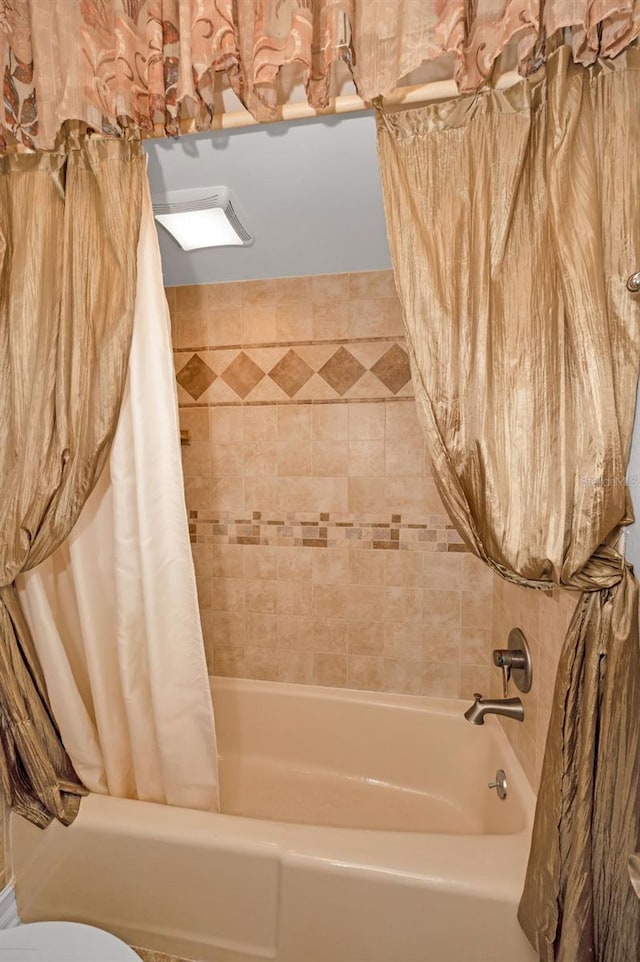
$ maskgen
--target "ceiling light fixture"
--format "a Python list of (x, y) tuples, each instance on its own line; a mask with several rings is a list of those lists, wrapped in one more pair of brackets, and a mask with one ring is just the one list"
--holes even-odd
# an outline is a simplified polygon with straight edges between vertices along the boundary
[(237, 206), (232, 202), (229, 187), (215, 187), (211, 188), (198, 188), (169, 192), (165, 198), (156, 198), (153, 202), (154, 217), (174, 238), (185, 251), (217, 246), (248, 246), (253, 242), (253, 238), (243, 225), (237, 213)]

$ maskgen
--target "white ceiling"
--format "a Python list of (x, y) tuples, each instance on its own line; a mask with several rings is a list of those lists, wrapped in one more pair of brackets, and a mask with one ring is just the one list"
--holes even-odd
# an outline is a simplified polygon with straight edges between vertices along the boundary
[(375, 121), (369, 112), (186, 136), (177, 141), (159, 140), (146, 142), (151, 190), (155, 201), (170, 191), (192, 187), (229, 186), (247, 227), (256, 240), (249, 248), (212, 248), (186, 253), (162, 227), (158, 228), (166, 286), (385, 269), (390, 267), (375, 142)]

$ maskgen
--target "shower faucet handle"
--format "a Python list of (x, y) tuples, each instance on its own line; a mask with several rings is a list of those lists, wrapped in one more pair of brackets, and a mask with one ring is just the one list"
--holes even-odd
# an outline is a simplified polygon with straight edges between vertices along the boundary
[(514, 668), (525, 668), (525, 658), (524, 651), (514, 651), (510, 649), (495, 649), (493, 652), (493, 658), (494, 664), (498, 667), (511, 669)]
[(513, 628), (509, 634), (508, 647), (493, 650), (492, 655), (494, 665), (502, 670), (503, 692), (504, 698), (508, 697), (508, 685), (512, 675), (516, 685), (522, 692), (530, 691), (532, 675), (531, 654), (525, 636), (519, 628)]
[(493, 652), (493, 660), (495, 665), (500, 668), (502, 672), (503, 690), (503, 697), (508, 698), (508, 687), (511, 676), (512, 669), (525, 668), (525, 657), (523, 651), (515, 651), (508, 649), (495, 649)]
[(509, 693), (508, 690), (511, 673), (511, 665), (497, 657), (499, 653), (497, 649), (494, 653), (494, 664), (499, 667), (500, 667), (502, 676), (502, 694), (503, 698), (508, 698)]

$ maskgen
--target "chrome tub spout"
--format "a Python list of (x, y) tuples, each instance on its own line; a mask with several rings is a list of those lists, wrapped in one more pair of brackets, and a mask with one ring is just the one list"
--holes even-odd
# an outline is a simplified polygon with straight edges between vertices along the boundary
[(520, 697), (497, 699), (484, 699), (480, 693), (474, 693), (474, 703), (463, 715), (471, 723), (477, 725), (483, 725), (485, 715), (492, 714), (504, 716), (522, 722), (524, 718), (524, 707)]

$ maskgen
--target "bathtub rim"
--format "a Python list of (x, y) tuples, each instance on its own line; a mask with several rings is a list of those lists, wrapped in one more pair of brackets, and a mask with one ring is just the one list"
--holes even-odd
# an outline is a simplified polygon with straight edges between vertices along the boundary
[[(210, 682), (213, 695), (215, 713), (215, 693), (217, 689), (225, 690), (242, 689), (249, 691), (260, 690), (266, 693), (287, 697), (303, 696), (315, 700), (329, 700), (341, 702), (355, 702), (365, 704), (374, 704), (454, 717), (462, 716), (472, 700), (472, 696), (466, 699), (437, 696), (390, 692), (332, 686), (325, 686), (302, 683), (254, 679), (230, 676), (210, 675)], [(497, 724), (495, 717), (488, 717), (484, 723)]]
[(323, 865), (329, 869), (347, 870), (353, 874), (391, 876), (428, 887), (515, 902), (519, 899), (529, 847), (530, 831), (526, 830), (508, 836), (425, 834), (293, 824), (166, 806), (157, 803), (117, 798), (91, 793), (83, 799), (77, 820), (67, 828), (55, 822), (43, 830), (33, 827), (20, 816), (11, 813), (10, 822), (14, 873), (20, 901), (29, 902), (27, 880), (33, 872), (40, 876), (51, 836), (60, 832), (89, 833), (99, 832), (102, 837), (125, 835), (146, 842), (197, 847), (204, 852), (221, 848), (228, 851), (258, 853), (276, 858), (287, 864)]
[[(352, 871), (401, 876), (421, 884), (484, 895), (489, 891), (512, 902), (518, 900), (528, 857), (536, 798), (513, 748), (496, 718), (488, 718), (486, 724), (497, 734), (510, 778), (523, 808), (524, 824), (520, 831), (502, 834), (426, 833), (337, 827), (295, 823), (167, 806), (153, 802), (124, 799), (91, 793), (82, 802), (76, 822), (66, 830), (56, 823), (43, 832), (76, 831), (130, 832), (133, 838), (167, 840), (212, 848), (218, 845), (238, 851), (257, 848), (286, 862), (319, 863)], [(258, 689), (278, 696), (314, 698), (365, 703), (462, 718), (465, 700), (326, 687), (292, 683), (218, 677), (212, 678), (214, 694), (217, 687), (251, 690)], [(19, 816), (11, 815), (12, 838), (28, 838)], [(26, 847), (34, 853), (42, 847), (34, 835)], [(17, 856), (18, 847), (11, 845)]]

